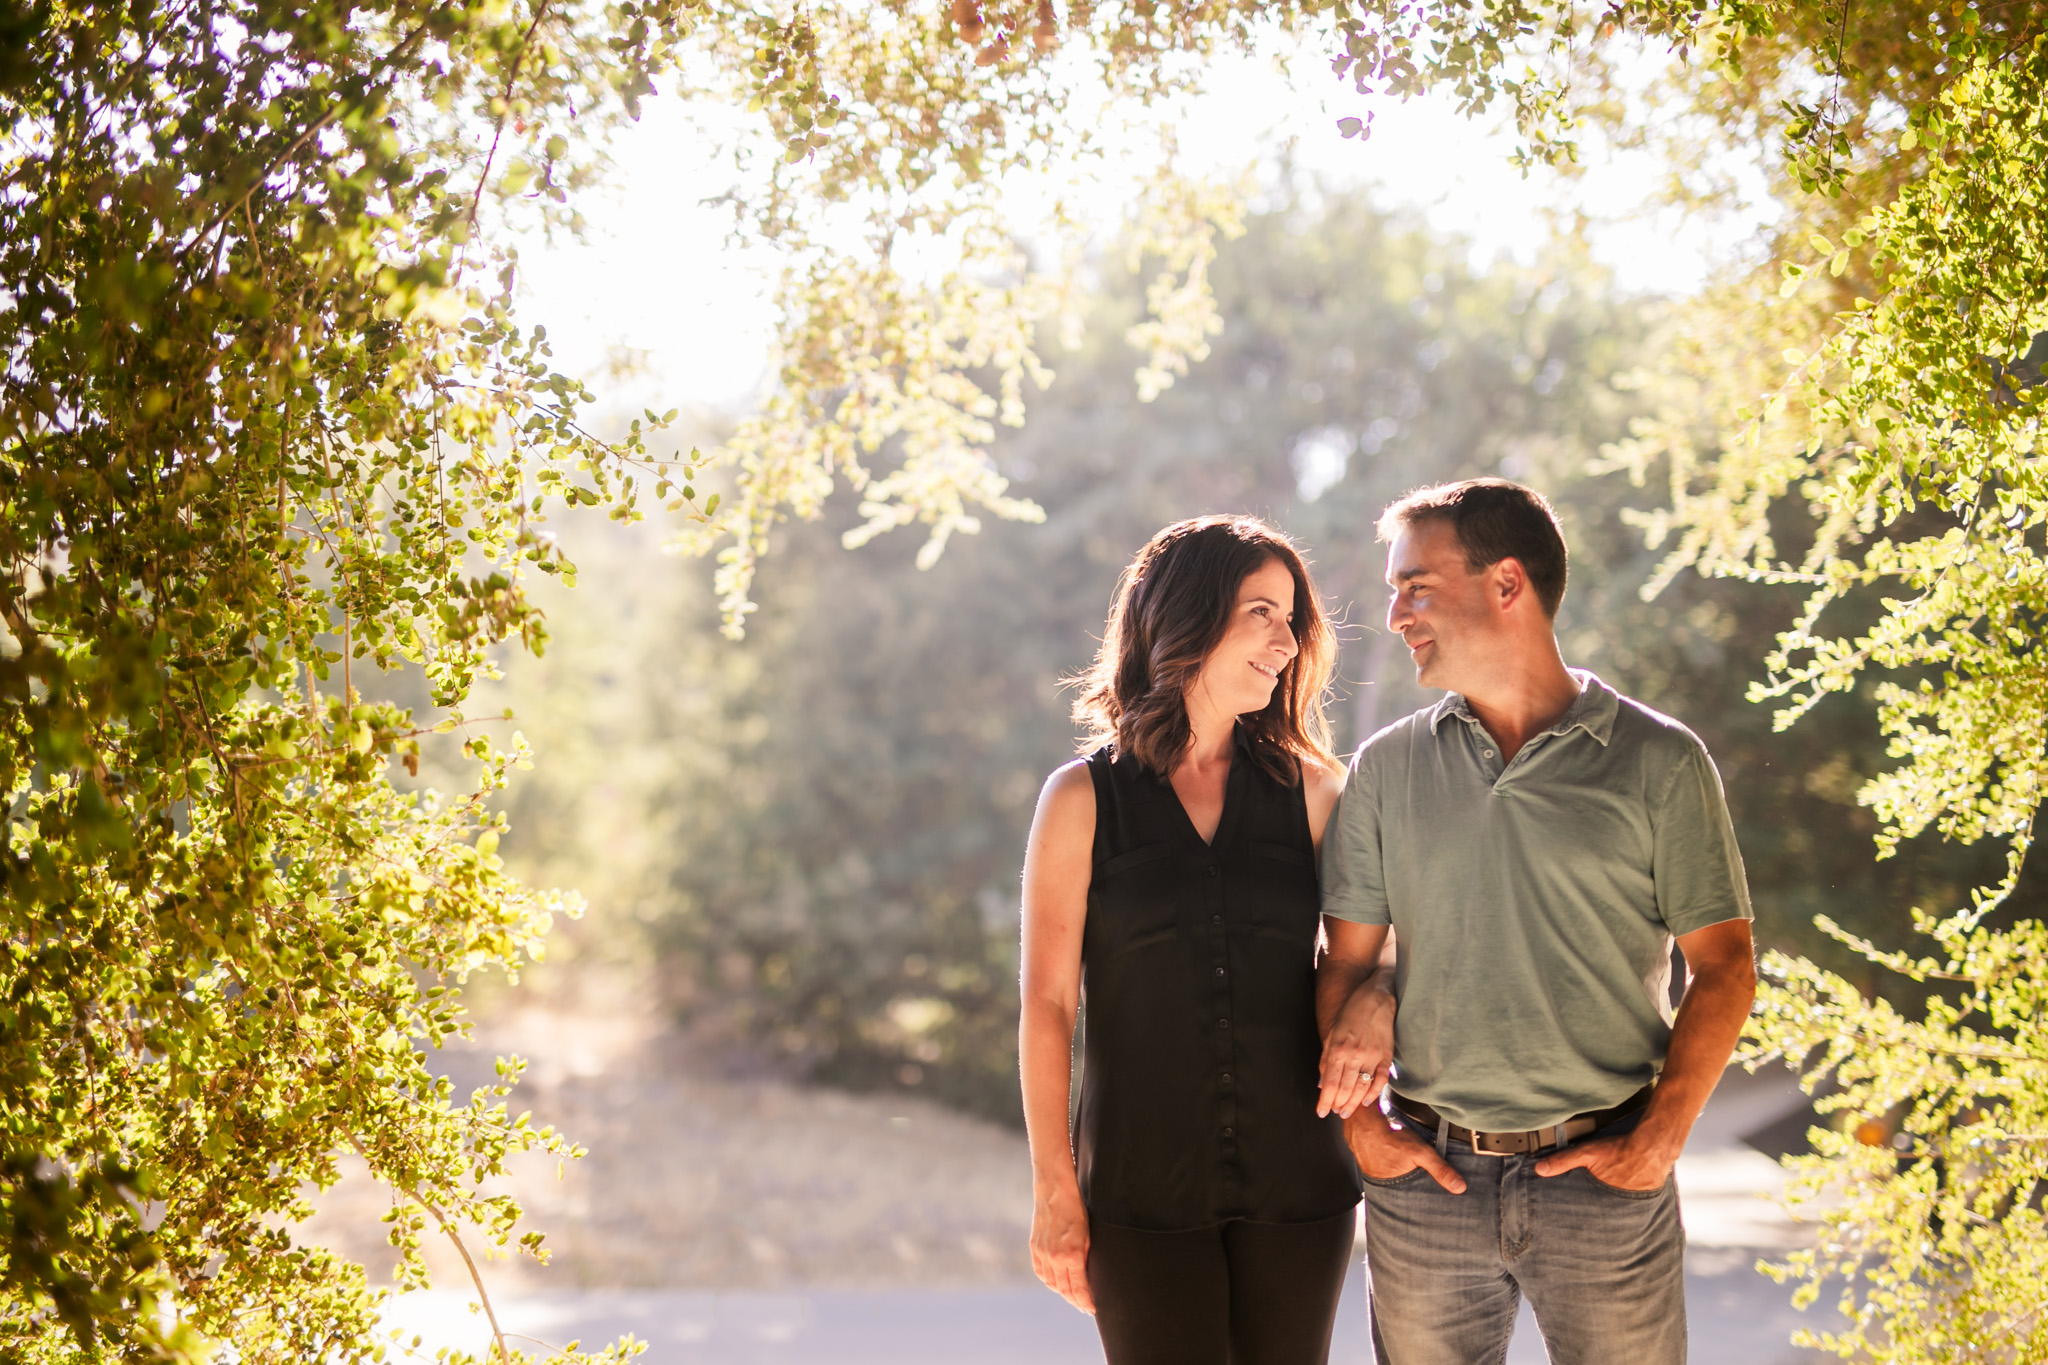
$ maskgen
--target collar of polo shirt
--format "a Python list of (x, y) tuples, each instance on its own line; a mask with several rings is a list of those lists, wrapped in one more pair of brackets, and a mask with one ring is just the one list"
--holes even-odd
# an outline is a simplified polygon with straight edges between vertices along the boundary
[[(1537, 737), (1561, 735), (1580, 727), (1603, 746), (1608, 744), (1619, 705), (1618, 694), (1589, 670), (1568, 669), (1580, 686), (1580, 695), (1557, 721)], [(1429, 712), (1430, 733), (1435, 733), (1443, 720), (1452, 716), (1476, 726), (1480, 721), (1462, 694), (1448, 692)]]

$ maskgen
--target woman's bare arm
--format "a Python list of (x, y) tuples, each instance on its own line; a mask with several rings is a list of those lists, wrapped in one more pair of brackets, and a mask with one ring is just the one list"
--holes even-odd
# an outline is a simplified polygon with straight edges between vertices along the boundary
[(1092, 780), (1083, 760), (1057, 769), (1043, 788), (1029, 837), (1024, 868), (1021, 961), (1020, 1072), (1033, 1175), (1034, 1201), (1031, 1247), (1034, 1270), (1043, 1281), (1084, 1312), (1094, 1312), (1086, 1277), (1088, 1226), (1078, 1187), (1069, 1126), (1072, 1044), (1080, 987), (1082, 937), (1086, 914), (1096, 813)]

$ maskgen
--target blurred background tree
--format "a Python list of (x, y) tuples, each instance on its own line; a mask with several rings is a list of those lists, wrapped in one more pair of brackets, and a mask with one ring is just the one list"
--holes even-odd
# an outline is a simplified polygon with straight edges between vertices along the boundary
[(1343, 748), (1429, 699), (1382, 627), (1384, 554), (1371, 529), (1386, 501), (1423, 482), (1495, 472), (1532, 480), (1556, 497), (1575, 555), (1560, 633), (1568, 658), (1693, 725), (1715, 752), (1729, 786), (1767, 946), (1809, 955), (1905, 1001), (1914, 991), (1813, 927), (1818, 913), (1892, 940), (1910, 931), (1909, 908), (1995, 875), (1998, 859), (1925, 838), (1882, 867), (1869, 857), (1876, 822), (1855, 795), (1887, 762), (1870, 710), (1840, 698), (1788, 736), (1746, 697), (1756, 664), (1798, 607), (1792, 593), (1688, 576), (1646, 603), (1639, 592), (1660, 564), (1623, 513), (1655, 506), (1655, 496), (1591, 465), (1647, 409), (1647, 376), (1668, 360), (1671, 303), (1625, 296), (1565, 238), (1533, 264), (1474, 262), (1468, 246), (1376, 205), (1371, 195), (1290, 181), (1220, 253), (1211, 273), (1224, 326), (1209, 357), (1147, 407), (1128, 402), (1132, 352), (1116, 339), (1138, 308), (1142, 279), (1106, 269), (1085, 348), (1055, 357), (1060, 375), (1026, 428), (997, 442), (998, 467), (1048, 514), (1042, 527), (995, 526), (951, 548), (941, 570), (920, 571), (911, 547), (878, 542), (850, 561), (836, 543), (850, 514), (788, 527), (758, 583), (763, 610), (743, 644), (721, 650), (707, 592), (637, 527), (576, 552), (617, 589), (600, 605), (564, 599), (556, 615), (569, 646), (513, 668), (506, 696), (544, 761), (513, 795), (514, 860), (592, 890), (598, 916), (571, 934), (596, 955), (657, 954), (659, 987), (694, 1033), (786, 1073), (853, 1088), (918, 1091), (982, 1115), (1017, 1121), (1014, 1041), (1018, 868), (1032, 806), (1046, 773), (1074, 751), (1064, 679), (1091, 657), (1117, 572), (1160, 524), (1205, 510), (1246, 510), (1270, 517), (1306, 543), (1328, 601), (1348, 617), (1334, 715)]

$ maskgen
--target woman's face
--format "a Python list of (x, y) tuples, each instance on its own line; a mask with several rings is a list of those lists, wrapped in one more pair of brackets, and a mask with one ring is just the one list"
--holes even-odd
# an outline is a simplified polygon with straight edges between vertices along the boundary
[(1258, 712), (1268, 705), (1281, 672), (1299, 651), (1291, 626), (1294, 607), (1294, 579), (1287, 566), (1277, 558), (1269, 558), (1242, 581), (1223, 637), (1206, 660), (1189, 691), (1191, 704), (1198, 698), (1229, 716)]

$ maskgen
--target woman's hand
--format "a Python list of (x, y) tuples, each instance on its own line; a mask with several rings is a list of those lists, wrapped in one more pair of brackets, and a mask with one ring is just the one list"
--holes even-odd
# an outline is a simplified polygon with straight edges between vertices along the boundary
[(1076, 1187), (1055, 1190), (1041, 1189), (1035, 1193), (1030, 1245), (1033, 1268), (1039, 1279), (1078, 1309), (1092, 1315), (1094, 1306), (1086, 1275), (1089, 1234), (1087, 1216)]
[(1385, 988), (1380, 974), (1358, 985), (1340, 1009), (1329, 1030), (1323, 1047), (1317, 1115), (1321, 1117), (1334, 1113), (1348, 1120), (1360, 1106), (1377, 1100), (1387, 1081), (1393, 1053), (1394, 996)]

